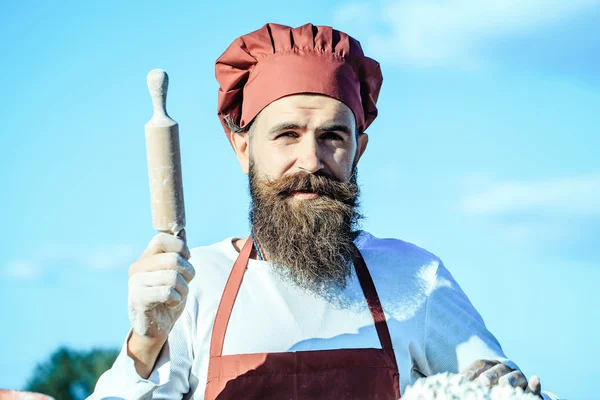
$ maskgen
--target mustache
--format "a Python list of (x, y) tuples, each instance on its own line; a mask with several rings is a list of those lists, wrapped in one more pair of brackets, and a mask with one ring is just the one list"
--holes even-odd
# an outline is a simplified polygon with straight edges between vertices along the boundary
[(269, 187), (272, 192), (283, 198), (291, 197), (295, 192), (311, 192), (316, 193), (321, 196), (326, 196), (338, 201), (348, 204), (353, 204), (358, 194), (359, 190), (358, 185), (352, 182), (341, 182), (336, 178), (321, 172), (313, 173), (303, 172), (299, 172), (290, 175), (284, 176), (274, 180), (266, 180), (265, 184)]

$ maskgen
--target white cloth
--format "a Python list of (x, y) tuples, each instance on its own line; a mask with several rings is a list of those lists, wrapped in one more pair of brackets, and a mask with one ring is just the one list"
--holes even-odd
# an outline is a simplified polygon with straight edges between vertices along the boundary
[[(447, 371), (458, 373), (477, 359), (496, 359), (517, 368), (504, 354), (498, 342), (485, 326), (483, 320), (440, 260), (432, 254), (414, 245), (395, 239), (378, 239), (363, 230), (355, 241), (373, 278), (387, 321), (400, 373), (401, 391), (420, 377)], [(326, 299), (300, 289), (281, 277), (270, 262), (250, 260), (232, 312), (224, 343), (223, 355), (236, 354), (348, 348), (381, 348), (371, 316), (355, 272), (345, 290), (334, 292)], [(232, 243), (232, 237), (212, 246), (192, 248), (190, 261), (196, 270), (184, 312), (175, 325), (149, 379), (143, 379), (137, 374), (132, 360), (128, 357), (125, 344), (113, 367), (102, 375), (91, 399), (203, 399), (208, 367), (211, 332), (217, 308), (227, 279), (238, 254)]]

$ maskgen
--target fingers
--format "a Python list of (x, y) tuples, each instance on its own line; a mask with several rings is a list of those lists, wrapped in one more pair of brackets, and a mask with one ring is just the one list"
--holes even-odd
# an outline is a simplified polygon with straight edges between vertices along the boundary
[(481, 373), (474, 381), (489, 387), (497, 384), (499, 379), (499, 378), (512, 372), (513, 369), (504, 364), (500, 363)]
[(498, 380), (498, 385), (508, 385), (514, 387), (521, 387), (524, 391), (527, 386), (527, 380), (524, 374), (520, 371), (514, 371), (502, 376)]
[(527, 392), (540, 396), (541, 392), (541, 384), (538, 376), (532, 376), (528, 383), (525, 376), (521, 371), (515, 370), (507, 365), (495, 360), (477, 360), (460, 373), (468, 379), (486, 386), (490, 387), (494, 385), (509, 385), (515, 387), (520, 387)]
[(164, 253), (156, 254), (150, 257), (141, 258), (130, 266), (129, 275), (131, 278), (136, 274), (143, 272), (150, 272), (164, 270), (172, 270), (180, 273), (187, 282), (189, 282), (195, 277), (195, 271), (192, 265), (184, 258), (179, 254), (172, 252), (168, 253)]
[(165, 304), (172, 307), (181, 303), (183, 299), (181, 295), (173, 288), (169, 286), (159, 286), (155, 287), (146, 287), (140, 288), (140, 297), (144, 298), (144, 301), (147, 306), (151, 306), (159, 304)]
[(464, 370), (460, 373), (463, 375), (469, 380), (473, 380), (480, 376), (483, 372), (488, 370), (497, 365), (501, 363), (496, 360), (477, 360)]
[(152, 238), (147, 247), (140, 258), (146, 258), (157, 254), (173, 252), (181, 255), (186, 260), (190, 258), (190, 253), (185, 240), (185, 231), (183, 231), (177, 236), (164, 233), (159, 233)]
[(534, 375), (530, 379), (526, 389), (524, 390), (528, 393), (532, 393), (535, 395), (540, 396), (541, 394), (541, 383), (540, 378)]
[(145, 272), (136, 274), (131, 277), (129, 282), (130, 286), (139, 288), (150, 287), (168, 286), (174, 289), (183, 297), (187, 296), (189, 289), (187, 282), (181, 274), (173, 270), (158, 270), (160, 271)]
[(132, 276), (129, 281), (130, 291), (130, 299), (133, 304), (138, 304), (145, 308), (150, 308), (157, 304), (165, 304), (169, 306), (175, 306), (182, 302), (187, 296), (189, 289), (187, 283), (182, 275), (172, 270), (163, 270), (150, 272), (139, 273)]

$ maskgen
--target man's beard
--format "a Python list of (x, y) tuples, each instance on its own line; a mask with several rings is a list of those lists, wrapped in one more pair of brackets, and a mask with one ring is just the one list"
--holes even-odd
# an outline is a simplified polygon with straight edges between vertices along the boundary
[[(341, 289), (346, 287), (347, 279), (351, 275), (352, 261), (357, 250), (353, 243), (358, 222), (362, 217), (358, 211), (358, 201), (359, 189), (356, 183), (356, 168), (354, 167), (350, 182), (345, 183), (320, 173), (314, 174), (302, 172), (272, 180), (260, 178), (251, 160), (249, 175), (250, 192), (252, 201), (250, 212), (250, 220), (254, 236), (265, 259), (273, 263), (285, 277), (289, 278), (299, 287), (320, 293), (334, 287)], [(318, 194), (318, 198), (301, 200), (294, 197), (294, 192), (313, 192)]]

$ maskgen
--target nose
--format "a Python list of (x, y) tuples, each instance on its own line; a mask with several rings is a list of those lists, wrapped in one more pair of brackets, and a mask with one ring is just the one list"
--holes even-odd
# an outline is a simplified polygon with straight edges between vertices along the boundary
[(298, 147), (298, 154), (296, 162), (298, 168), (306, 172), (315, 173), (323, 169), (324, 165), (322, 161), (321, 151), (317, 139), (312, 135), (305, 135)]

